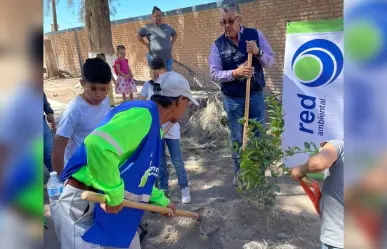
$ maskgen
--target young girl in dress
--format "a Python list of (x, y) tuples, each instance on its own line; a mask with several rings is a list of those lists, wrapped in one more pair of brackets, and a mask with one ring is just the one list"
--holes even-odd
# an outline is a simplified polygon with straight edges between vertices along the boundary
[(126, 49), (124, 45), (118, 45), (117, 48), (117, 54), (118, 58), (115, 62), (114, 69), (117, 76), (118, 76), (116, 85), (115, 90), (117, 94), (122, 94), (123, 100), (126, 101), (126, 95), (129, 94), (130, 100), (133, 100), (133, 93), (137, 91), (134, 79), (133, 80), (133, 75), (131, 71), (128, 62), (129, 61), (125, 58), (126, 54)]

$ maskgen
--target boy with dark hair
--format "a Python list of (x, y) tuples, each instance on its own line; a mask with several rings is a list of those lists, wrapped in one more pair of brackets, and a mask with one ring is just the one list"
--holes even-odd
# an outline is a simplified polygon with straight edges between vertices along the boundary
[(97, 58), (87, 59), (83, 67), (83, 73), (81, 81), (81, 84), (84, 89), (83, 93), (75, 97), (66, 107), (61, 117), (57, 131), (54, 140), (54, 145), (52, 159), (53, 169), (60, 174), (70, 158), (78, 147), (83, 141), (85, 137), (91, 133), (110, 109), (109, 99), (107, 97), (110, 82), (112, 78), (111, 70), (109, 65), (101, 59)]
[[(168, 122), (162, 125), (162, 129), (165, 131), (161, 154), (160, 164), (159, 185), (160, 189), (164, 191), (167, 196), (169, 195), (169, 175), (167, 162), (167, 158), (165, 150), (165, 146), (167, 146), (169, 151), (172, 163), (176, 171), (178, 182), (181, 192), (181, 201), (183, 204), (187, 204), (191, 202), (191, 198), (190, 193), (188, 186), (188, 182), (187, 175), (182, 157), (180, 146), (180, 127), (179, 123)], [(151, 99), (154, 94), (158, 90), (157, 88), (158, 84), (155, 84), (159, 78), (167, 72), (166, 65), (164, 60), (160, 58), (154, 58), (151, 63), (151, 68), (153, 72), (153, 79), (145, 83), (143, 88), (141, 92), (140, 100)]]

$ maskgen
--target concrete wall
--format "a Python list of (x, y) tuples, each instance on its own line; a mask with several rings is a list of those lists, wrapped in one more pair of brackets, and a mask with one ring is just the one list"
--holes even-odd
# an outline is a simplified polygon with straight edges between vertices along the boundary
[[(267, 84), (267, 91), (281, 92), (285, 43), (285, 33), (287, 21), (334, 19), (343, 17), (343, 0), (241, 0), (236, 2), (240, 5), (244, 26), (257, 28), (264, 32), (276, 55), (276, 61), (274, 66), (266, 72)], [(219, 12), (218, 7), (222, 5), (222, 1), (165, 12), (165, 21), (177, 31), (178, 38), (173, 51), (174, 59), (178, 60), (196, 72), (200, 82), (209, 82), (208, 57), (211, 45), (218, 36), (223, 32), (219, 24)], [(147, 66), (145, 57), (146, 51), (143, 45), (138, 42), (135, 36), (139, 28), (150, 21), (150, 16), (145, 16), (125, 19), (112, 22), (113, 45), (124, 44), (127, 49), (128, 59), (136, 79), (146, 81), (149, 77), (149, 70)], [(85, 31), (81, 28), (77, 28), (46, 34), (46, 38), (51, 39), (58, 58), (59, 68), (76, 74), (80, 72), (75, 33), (77, 32), (79, 43), (79, 50), (83, 61), (87, 56), (87, 43)], [(175, 65), (174, 70), (184, 74), (195, 87), (193, 79), (182, 66)]]

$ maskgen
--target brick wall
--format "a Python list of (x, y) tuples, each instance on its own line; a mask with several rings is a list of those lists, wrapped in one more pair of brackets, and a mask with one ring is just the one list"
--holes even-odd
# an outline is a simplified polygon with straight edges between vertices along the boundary
[[(286, 24), (288, 20), (293, 21), (307, 20), (334, 19), (343, 17), (343, 0), (241, 0), (236, 2), (240, 4), (244, 26), (260, 29), (266, 36), (276, 55), (276, 61), (274, 67), (266, 71), (267, 85), (267, 91), (281, 92), (282, 82)], [(222, 32), (219, 22), (219, 2), (165, 12), (165, 21), (177, 31), (178, 38), (173, 51), (174, 59), (183, 63), (197, 73), (200, 82), (209, 82), (208, 56), (211, 44)], [(147, 66), (145, 57), (146, 51), (143, 45), (137, 41), (135, 35), (139, 28), (150, 21), (150, 16), (131, 18), (112, 22), (113, 45), (124, 44), (127, 49), (128, 59), (136, 79), (145, 80), (149, 79), (149, 70)], [(83, 61), (87, 56), (87, 44), (85, 31), (81, 28), (46, 34), (46, 38), (53, 40), (53, 45), (58, 57), (59, 68), (74, 73), (80, 73), (75, 32), (77, 32), (79, 43), (79, 50)], [(184, 74), (194, 86), (193, 79), (184, 68), (175, 64), (174, 70)]]

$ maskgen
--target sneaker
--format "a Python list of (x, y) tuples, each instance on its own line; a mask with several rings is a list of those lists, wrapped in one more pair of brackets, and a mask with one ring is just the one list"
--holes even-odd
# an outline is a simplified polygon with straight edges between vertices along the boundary
[(189, 190), (189, 188), (187, 187), (181, 190), (182, 198), (182, 202), (183, 204), (187, 204), (191, 202), (191, 198)]

